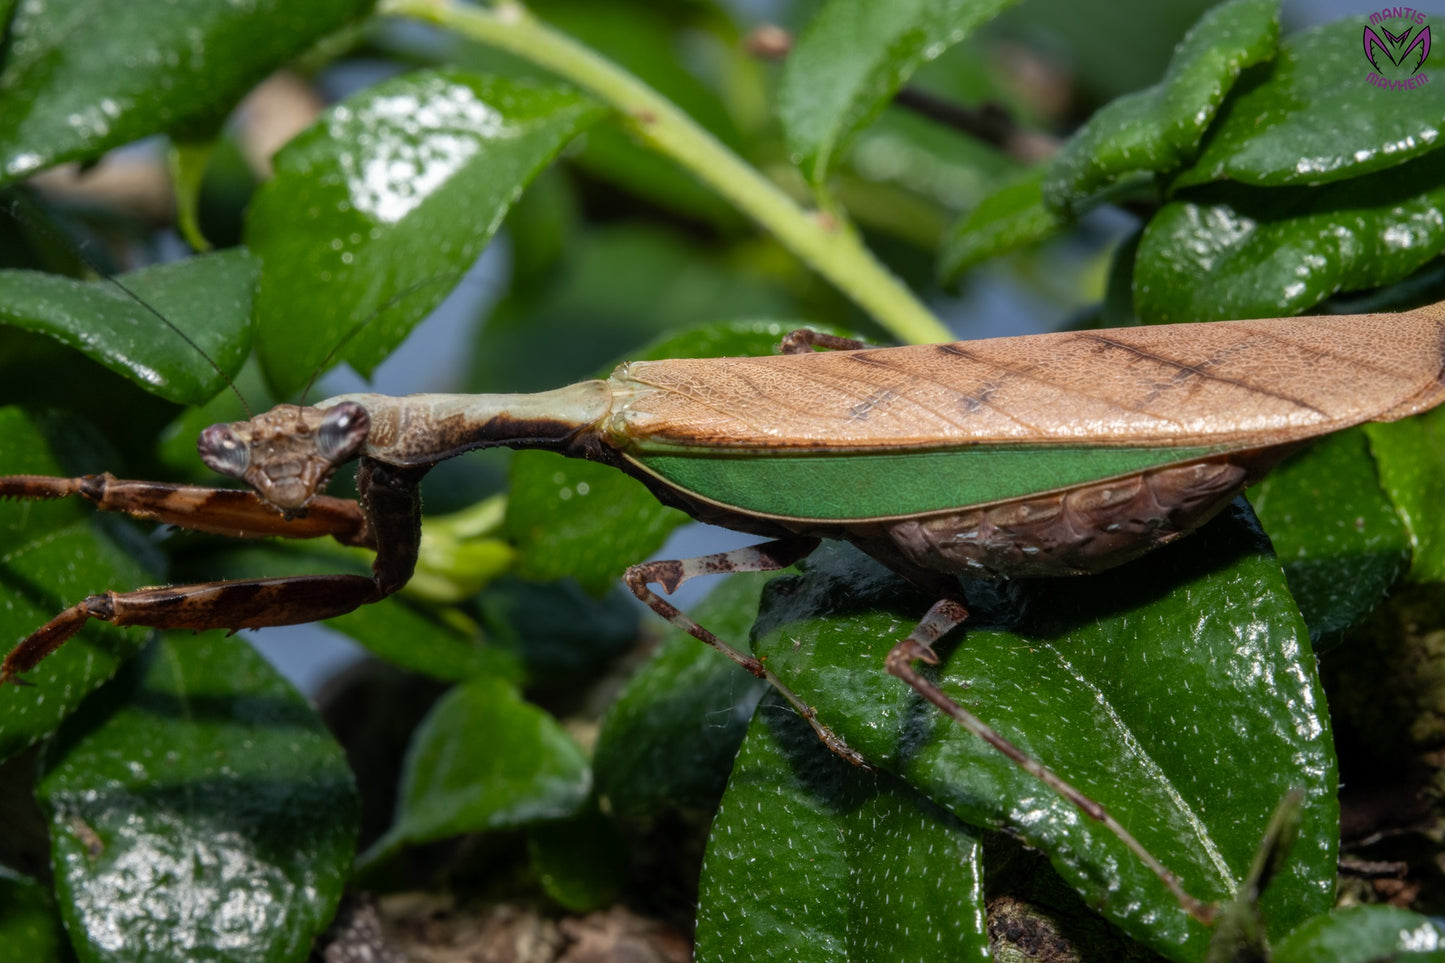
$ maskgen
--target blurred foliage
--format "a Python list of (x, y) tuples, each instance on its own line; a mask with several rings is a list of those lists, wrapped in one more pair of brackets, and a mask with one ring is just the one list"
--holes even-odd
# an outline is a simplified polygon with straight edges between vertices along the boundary
[[(623, 360), (763, 353), (804, 322), (882, 342), (1005, 277), (1116, 325), (1409, 307), (1442, 298), (1445, 89), (1383, 59), (1380, 82), (1359, 50), (1363, 16), (1282, 35), (1274, 2), (826, 1), (777, 4), (773, 28), (713, 0), (553, 0), (475, 8), (428, 0), (308, 3), (0, 3), (0, 183), (10, 215), (0, 227), (0, 473), (204, 479), (189, 450), (201, 426), (244, 416), (229, 381), (254, 405), (294, 397), (338, 363), (366, 375), (421, 346), (407, 390), (534, 391), (597, 375)], [(613, 905), (690, 936), (701, 960), (756, 957), (758, 945), (797, 960), (1006, 953), (1039, 926), (1083, 958), (1230, 959), (1262, 947), (1217, 947), (1120, 840), (934, 711), (882, 670), (883, 656), (932, 601), (851, 549), (831, 546), (788, 574), (735, 576), (690, 612), (724, 639), (753, 650), (879, 771), (847, 768), (761, 683), (674, 628), (640, 669), (657, 632), (615, 588), (624, 567), (655, 555), (684, 517), (614, 470), (538, 452), (500, 452), (437, 469), (423, 555), (413, 590), (330, 623), (393, 668), (325, 697), (360, 789), (313, 709), (270, 667), (237, 642), (90, 627), (0, 697), (0, 746), (9, 760), (0, 811), (22, 813), (0, 853), (0, 946), (30, 959), (302, 960), (324, 936), (346, 886), (382, 893), (422, 885), (580, 914)], [(1415, 796), (1434, 771), (1417, 759), (1377, 776), (1373, 808), (1342, 800), (1361, 861), (1401, 866), (1400, 879), (1345, 887), (1353, 902), (1417, 894), (1414, 906), (1334, 908), (1341, 825), (1335, 771), (1370, 752), (1341, 717), (1336, 740), (1311, 645), (1353, 665), (1413, 668), (1407, 709), (1351, 691), (1398, 753), (1439, 749), (1428, 714), (1442, 579), (1440, 415), (1333, 436), (1282, 467), (1243, 502), (1194, 537), (1117, 571), (1064, 585), (968, 586), (974, 617), (936, 671), (980, 716), (1110, 809), (1200, 897), (1226, 902), (1247, 873), (1280, 795), (1303, 790), (1303, 831), (1259, 906), (1277, 960), (1405, 959), (1439, 947), (1441, 896), (1435, 816)], [(0, 503), (0, 637), (17, 640), (88, 594), (177, 580), (365, 570), (364, 552), (147, 532), (144, 526), (57, 501)], [(1381, 854), (1380, 838), (1431, 841)], [(1409, 607), (1383, 600), (1406, 581)]]

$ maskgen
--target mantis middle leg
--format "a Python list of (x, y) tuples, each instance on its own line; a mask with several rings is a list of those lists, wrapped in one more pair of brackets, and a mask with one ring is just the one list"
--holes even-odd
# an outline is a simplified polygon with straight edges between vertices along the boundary
[(862, 756), (817, 719), (816, 711), (792, 691), (759, 660), (734, 648), (651, 590), (649, 584), (659, 584), (670, 594), (684, 582), (699, 575), (774, 571), (786, 568), (811, 553), (819, 544), (818, 538), (797, 536), (725, 552), (683, 560), (661, 560), (634, 566), (624, 574), (624, 581), (636, 597), (670, 622), (723, 654), (753, 675), (766, 681), (788, 700), (810, 725), (828, 749), (854, 765), (871, 769)]

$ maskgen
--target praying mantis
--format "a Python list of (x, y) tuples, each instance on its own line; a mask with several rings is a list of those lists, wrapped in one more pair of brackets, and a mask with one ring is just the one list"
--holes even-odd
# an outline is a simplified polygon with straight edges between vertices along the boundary
[[(629, 569), (624, 582), (650, 608), (778, 689), (836, 754), (862, 767), (868, 764), (762, 661), (727, 644), (658, 595), (702, 574), (783, 569), (812, 552), (824, 538), (850, 542), (937, 599), (886, 658), (886, 671), (1112, 832), (1159, 877), (1191, 915), (1207, 922), (1213, 913), (1104, 808), (994, 731), (916, 666), (938, 662), (934, 644), (970, 617), (957, 575), (1009, 578), (1084, 575), (1119, 565), (1198, 528), (1290, 452), (1311, 439), (1361, 422), (1397, 420), (1445, 402), (1445, 303), (1402, 313), (1271, 319), (1096, 331), (881, 349), (806, 331), (794, 332), (774, 357), (640, 362), (620, 366), (610, 377), (527, 395), (342, 395), (311, 406), (282, 405), (250, 420), (207, 428), (197, 446), (214, 471), (244, 480), (251, 491), (118, 480), (106, 474), (67, 479), (18, 475), (0, 479), (0, 496), (39, 498), (79, 495), (101, 508), (217, 534), (333, 538), (376, 550), (372, 575), (315, 575), (182, 585), (90, 596), (23, 639), (0, 665), (0, 681), (17, 681), (92, 619), (170, 629), (251, 628), (313, 621), (345, 613), (398, 591), (413, 573), (422, 529), (417, 485), (432, 465), (470, 450), (494, 446), (542, 449), (611, 465), (641, 480), (658, 499), (699, 519), (770, 539), (761, 545), (688, 560), (646, 562)], [(356, 502), (320, 494), (339, 465), (358, 459)]]

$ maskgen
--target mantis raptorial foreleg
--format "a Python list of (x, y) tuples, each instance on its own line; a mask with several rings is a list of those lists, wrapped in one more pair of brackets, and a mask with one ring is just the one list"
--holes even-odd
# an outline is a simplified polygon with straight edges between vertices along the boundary
[(232, 537), (281, 537), (301, 539), (330, 536), (346, 545), (371, 547), (365, 515), (356, 501), (322, 495), (312, 498), (305, 514), (287, 518), (259, 498), (253, 491), (124, 479), (106, 473), (68, 478), (23, 475), (0, 477), (0, 498), (52, 499), (73, 496), (83, 497), (98, 509), (196, 531)]
[(85, 497), (99, 507), (195, 530), (242, 537), (283, 536), (305, 538), (329, 535), (346, 544), (376, 548), (372, 577), (344, 573), (201, 583), (92, 595), (61, 613), (11, 651), (0, 665), (0, 682), (11, 681), (31, 669), (94, 618), (117, 625), (190, 630), (256, 628), (305, 623), (338, 616), (392, 594), (411, 578), (422, 528), (417, 485), (426, 468), (395, 468), (363, 458), (358, 471), (359, 502), (321, 496), (312, 500), (305, 514), (289, 520), (251, 492), (122, 480), (106, 475), (65, 479), (18, 475), (0, 480), (0, 497)]

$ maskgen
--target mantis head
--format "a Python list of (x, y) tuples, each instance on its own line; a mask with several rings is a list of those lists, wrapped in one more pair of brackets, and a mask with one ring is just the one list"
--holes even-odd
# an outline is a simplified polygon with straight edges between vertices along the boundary
[(371, 424), (367, 410), (356, 402), (342, 402), (326, 409), (283, 404), (248, 421), (212, 425), (202, 432), (198, 441), (198, 451), (203, 462), (215, 472), (244, 480), (264, 500), (288, 517), (300, 512), (315, 495), (324, 488), (337, 466), (355, 457), (365, 443)]

